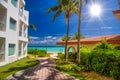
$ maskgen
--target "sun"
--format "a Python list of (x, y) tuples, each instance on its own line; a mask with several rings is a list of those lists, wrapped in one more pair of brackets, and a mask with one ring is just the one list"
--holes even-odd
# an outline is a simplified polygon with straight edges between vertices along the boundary
[(90, 6), (90, 14), (93, 16), (100, 16), (101, 14), (101, 6), (97, 4), (94, 4)]

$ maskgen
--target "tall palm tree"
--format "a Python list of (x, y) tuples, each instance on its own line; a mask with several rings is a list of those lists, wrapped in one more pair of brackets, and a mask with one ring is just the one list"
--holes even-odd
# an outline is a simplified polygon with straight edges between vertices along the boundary
[[(28, 27), (29, 29), (29, 27), (34, 30), (36, 31), (37, 29), (35, 25), (33, 24), (29, 24)], [(30, 42), (30, 36), (28, 34), (28, 39)]]
[[(72, 38), (73, 39), (78, 39), (78, 32), (76, 32)], [(85, 38), (84, 35), (80, 34), (80, 39), (81, 39)]]
[(120, 9), (120, 0), (118, 0), (118, 3)]
[(78, 8), (76, 5), (79, 3), (75, 0), (58, 0), (58, 5), (56, 6), (54, 6), (48, 9), (47, 12), (47, 13), (54, 12), (56, 13), (54, 15), (52, 19), (53, 22), (56, 18), (57, 17), (63, 12), (64, 12), (64, 14), (66, 21), (67, 28), (66, 29), (66, 35), (65, 48), (65, 58), (67, 62), (68, 57), (67, 46), (68, 40), (69, 30), (70, 20), (70, 16), (77, 11), (79, 10), (77, 10)]
[(78, 16), (78, 38), (77, 51), (77, 63), (80, 64), (80, 33), (81, 21), (81, 17), (82, 11), (83, 3), (88, 3), (88, 0), (79, 0), (79, 4), (78, 9), (79, 7)]

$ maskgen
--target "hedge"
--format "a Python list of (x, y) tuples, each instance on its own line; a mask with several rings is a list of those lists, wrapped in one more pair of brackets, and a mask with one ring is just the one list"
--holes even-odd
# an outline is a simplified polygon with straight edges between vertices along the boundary
[(120, 80), (120, 50), (117, 50), (113, 48), (113, 45), (111, 48), (111, 45), (104, 41), (105, 42), (102, 42), (96, 45), (96, 47), (92, 50), (90, 50), (86, 48), (82, 48), (81, 51), (81, 65), (84, 65), (87, 69), (92, 70), (93, 70), (104, 75), (110, 76), (118, 80)]
[(31, 54), (36, 55), (40, 57), (45, 57), (47, 53), (45, 50), (33, 49), (28, 49), (28, 54)]

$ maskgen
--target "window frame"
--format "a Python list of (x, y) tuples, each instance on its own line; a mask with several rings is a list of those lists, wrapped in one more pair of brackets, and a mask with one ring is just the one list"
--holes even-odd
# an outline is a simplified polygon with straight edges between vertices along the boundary
[[(9, 24), (9, 26), (10, 30), (16, 30), (16, 26), (17, 22), (16, 20), (10, 17)], [(13, 27), (13, 23), (14, 25), (14, 29), (12, 27)], [(12, 22), (12, 24), (10, 23)], [(11, 28), (11, 24), (12, 26)], [(12, 20), (12, 21), (11, 21), (11, 20)]]
[[(16, 48), (16, 45), (15, 44), (11, 44), (12, 43), (8, 44), (8, 56), (11, 56), (15, 54), (15, 48)], [(12, 50), (10, 51), (10, 50)], [(11, 51), (13, 51), (11, 52)], [(13, 52), (13, 53), (12, 53)]]

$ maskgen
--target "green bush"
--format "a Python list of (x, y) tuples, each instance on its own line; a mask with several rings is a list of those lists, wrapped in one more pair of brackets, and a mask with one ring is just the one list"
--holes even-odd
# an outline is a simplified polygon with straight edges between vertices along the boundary
[(68, 56), (69, 60), (73, 62), (75, 62), (77, 57), (77, 53), (75, 52), (76, 53), (70, 52), (69, 51)]
[(64, 59), (65, 58), (65, 54), (61, 53), (58, 53), (58, 57), (61, 59)]
[(92, 70), (93, 70), (104, 75), (110, 76), (116, 78), (118, 80), (120, 80), (120, 50), (118, 50), (114, 49), (112, 45), (109, 44), (105, 41), (102, 42), (96, 45), (94, 49), (92, 51), (88, 49), (82, 48), (81, 51), (81, 64), (85, 66), (85, 68)]
[(82, 65), (84, 65), (86, 70), (89, 71), (91, 69), (89, 69), (91, 66), (91, 49), (85, 48), (81, 48), (81, 52), (80, 57), (81, 61), (80, 59)]
[(47, 53), (45, 50), (33, 49), (29, 49), (28, 52), (28, 54), (31, 54), (36, 55), (40, 57), (45, 57)]
[(82, 71), (83, 71), (84, 67), (83, 66), (79, 66), (75, 64), (73, 65), (72, 66), (71, 70), (78, 73)]

